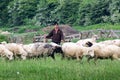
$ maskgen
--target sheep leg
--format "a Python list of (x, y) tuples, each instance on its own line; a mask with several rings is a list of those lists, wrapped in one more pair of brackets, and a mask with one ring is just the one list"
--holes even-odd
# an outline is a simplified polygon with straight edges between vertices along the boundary
[(79, 61), (79, 59), (80, 61), (79, 56), (77, 52), (76, 55), (77, 61)]
[(51, 56), (53, 60), (55, 60), (54, 51), (53, 51), (50, 56)]
[(120, 60), (117, 56), (118, 55), (113, 55), (113, 59)]
[(90, 65), (90, 59), (91, 59), (93, 58), (89, 56), (87, 60), (87, 61)]
[(16, 59), (16, 55), (13, 55), (13, 58)]
[(53, 55), (51, 55), (52, 59), (56, 60), (55, 59), (55, 56)]
[(120, 58), (116, 59), (120, 61)]
[(24, 61), (26, 58), (26, 56), (25, 55), (21, 55), (21, 57)]
[(83, 64), (82, 60), (83, 56), (78, 57), (80, 58), (80, 63)]
[(97, 57), (95, 57), (94, 59), (94, 63), (96, 66)]
[(61, 57), (62, 61), (65, 57), (64, 53), (61, 53), (62, 59)]

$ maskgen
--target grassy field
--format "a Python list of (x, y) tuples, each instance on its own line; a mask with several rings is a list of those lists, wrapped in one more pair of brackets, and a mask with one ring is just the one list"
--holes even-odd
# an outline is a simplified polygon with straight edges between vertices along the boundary
[[(43, 59), (36, 59), (24, 60), (26, 61), (21, 60), (7, 61), (0, 58), (0, 80), (120, 80), (120, 61), (114, 60), (115, 61), (107, 60), (99, 60), (97, 61), (97, 65), (94, 64), (93, 59), (90, 63), (87, 63), (86, 58), (83, 59), (81, 63), (75, 60), (66, 60), (68, 59), (61, 60), (61, 59), (60, 55), (56, 55), (56, 59), (55, 61), (50, 58), (47, 58), (46, 60), (42, 58)], [(25, 43), (31, 43), (32, 41), (32, 39), (35, 33), (24, 33), (25, 30), (29, 28), (30, 29), (36, 29), (40, 30), (36, 33), (42, 33), (39, 26), (21, 26), (21, 28), (13, 35), (16, 36), (26, 36), (26, 40)], [(73, 28), (80, 31), (94, 29), (111, 29), (120, 30), (120, 25), (115, 25), (103, 24), (99, 24), (97, 25), (93, 25), (85, 27), (79, 26), (73, 26)], [(3, 30), (7, 30), (12, 32), (12, 29), (6, 28), (1, 29)]]
[(86, 58), (83, 59), (81, 63), (75, 60), (66, 60), (68, 59), (61, 60), (60, 54), (59, 56), (57, 53), (56, 57), (56, 61), (52, 60), (52, 58), (48, 57), (46, 60), (42, 58), (43, 59), (33, 59), (22, 61), (24, 60), (5, 61), (7, 60), (0, 59), (0, 80), (120, 80), (120, 61), (119, 61), (113, 60), (115, 61), (107, 60), (98, 60), (96, 66), (93, 61), (92, 59), (90, 63), (91, 64), (87, 63)]

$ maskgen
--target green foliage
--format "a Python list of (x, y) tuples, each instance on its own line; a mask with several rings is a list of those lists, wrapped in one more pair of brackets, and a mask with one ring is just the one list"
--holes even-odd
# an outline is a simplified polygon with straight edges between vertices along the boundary
[(110, 19), (113, 24), (118, 23), (120, 22), (120, 9), (119, 4), (120, 6), (120, 0), (111, 0), (111, 2), (109, 7), (110, 15), (111, 13)]
[(8, 8), (9, 12), (8, 10), (9, 14), (9, 18), (10, 16), (9, 20), (9, 24), (11, 24), (11, 26), (17, 26), (25, 24), (24, 20), (28, 18), (30, 19), (33, 18), (33, 17), (36, 13), (37, 5), (38, 1), (36, 0), (29, 0), (31, 1), (27, 0), (21, 0), (17, 1), (19, 0), (15, 0), (11, 2), (10, 3), (8, 6)]
[[(43, 6), (39, 6), (39, 9), (38, 12), (34, 18), (36, 20), (36, 25), (42, 25), (42, 26), (46, 26), (52, 24), (55, 20), (53, 19), (53, 17), (52, 17), (52, 13), (51, 13), (56, 7), (57, 6), (57, 3), (50, 3), (50, 4), (44, 3), (44, 5)], [(47, 5), (45, 6), (45, 5)], [(40, 3), (41, 4), (41, 3)], [(44, 6), (44, 7), (43, 7)]]
[(12, 0), (0, 0), (0, 26), (3, 26), (7, 24), (9, 18), (8, 15), (8, 11), (7, 7), (10, 1), (14, 1)]
[(78, 24), (86, 26), (87, 25), (91, 25), (95, 24), (102, 23), (104, 22), (103, 17), (104, 16), (109, 16), (110, 14), (108, 10), (109, 4), (109, 0), (104, 0), (100, 1), (102, 0), (98, 0), (94, 2), (94, 6), (93, 4), (87, 4), (85, 5), (81, 4), (79, 10), (79, 15)]
[(18, 27), (22, 25), (38, 25), (44, 27), (50, 25), (51, 25), (55, 22), (53, 21), (58, 21), (58, 23), (63, 24), (75, 25), (86, 26), (95, 24), (104, 23), (118, 24), (120, 21), (120, 10), (119, 6), (120, 4), (120, 0), (1, 0), (0, 7), (0, 26), (4, 26), (11, 27), (16, 26)]
[(54, 3), (56, 2), (52, 2), (48, 4), (44, 2), (44, 7), (40, 7), (37, 14), (36, 13), (35, 20), (38, 22), (35, 24), (39, 25), (41, 25), (45, 26), (50, 25), (55, 21), (57, 21), (62, 24), (74, 24), (76, 21), (77, 15), (79, 4), (79, 2), (72, 2), (72, 0), (61, 0), (61, 1), (57, 3), (58, 2)]
[(79, 3), (81, 2), (73, 2), (71, 1), (67, 2), (67, 1), (63, 4), (65, 5), (60, 5), (61, 8), (57, 11), (59, 12), (55, 12), (59, 15), (58, 17), (59, 23), (66, 24), (74, 25), (73, 24), (75, 23), (78, 16), (78, 11)]
[(0, 42), (4, 41), (8, 42), (8, 36), (2, 35), (0, 35)]

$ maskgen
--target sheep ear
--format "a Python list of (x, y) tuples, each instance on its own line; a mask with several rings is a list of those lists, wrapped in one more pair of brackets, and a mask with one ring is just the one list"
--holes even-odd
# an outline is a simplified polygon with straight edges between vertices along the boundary
[(89, 47), (90, 47), (94, 44), (93, 43), (89, 41), (85, 44)]

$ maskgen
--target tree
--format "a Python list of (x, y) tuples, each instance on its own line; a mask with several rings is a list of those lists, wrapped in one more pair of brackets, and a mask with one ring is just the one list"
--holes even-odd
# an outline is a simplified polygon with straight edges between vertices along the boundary
[(51, 24), (54, 20), (53, 16), (52, 18), (52, 13), (51, 12), (57, 7), (57, 3), (53, 2), (52, 2), (48, 4), (46, 0), (42, 0), (44, 1), (40, 1), (38, 7), (37, 13), (34, 18), (36, 21), (36, 25), (40, 25), (44, 26), (51, 25)]
[(96, 2), (84, 5), (80, 4), (79, 13), (79, 17), (77, 21), (79, 25), (85, 25), (83, 26), (94, 24), (103, 23), (104, 21), (103, 17), (104, 18), (103, 16), (110, 16), (109, 9), (108, 11), (109, 3), (111, 1), (107, 0), (97, 0)]
[(10, 2), (14, 0), (1, 0), (0, 3), (0, 26), (6, 25), (8, 21), (8, 17), (9, 19), (8, 15), (8, 11), (7, 7)]
[(78, 16), (77, 14), (78, 10), (79, 2), (76, 1), (78, 0), (73, 1), (75, 0), (59, 0), (59, 1), (48, 3), (46, 2), (48, 1), (44, 1), (44, 4), (42, 8), (40, 5), (38, 12), (35, 17), (35, 20), (38, 22), (35, 24), (39, 25), (48, 26), (46, 25), (51, 25), (54, 21), (58, 21), (58, 23), (63, 24), (69, 24), (73, 25), (75, 23)]
[(116, 24), (114, 23), (119, 23), (120, 21), (120, 0), (112, 0), (109, 6), (110, 17), (111, 23)]
[(11, 24), (11, 26), (17, 26), (25, 24), (25, 19), (28, 19), (26, 18), (30, 19), (34, 18), (33, 17), (36, 13), (37, 8), (38, 0), (16, 0), (12, 1), (8, 6), (8, 8), (9, 12), (8, 10), (9, 14), (9, 24)]

